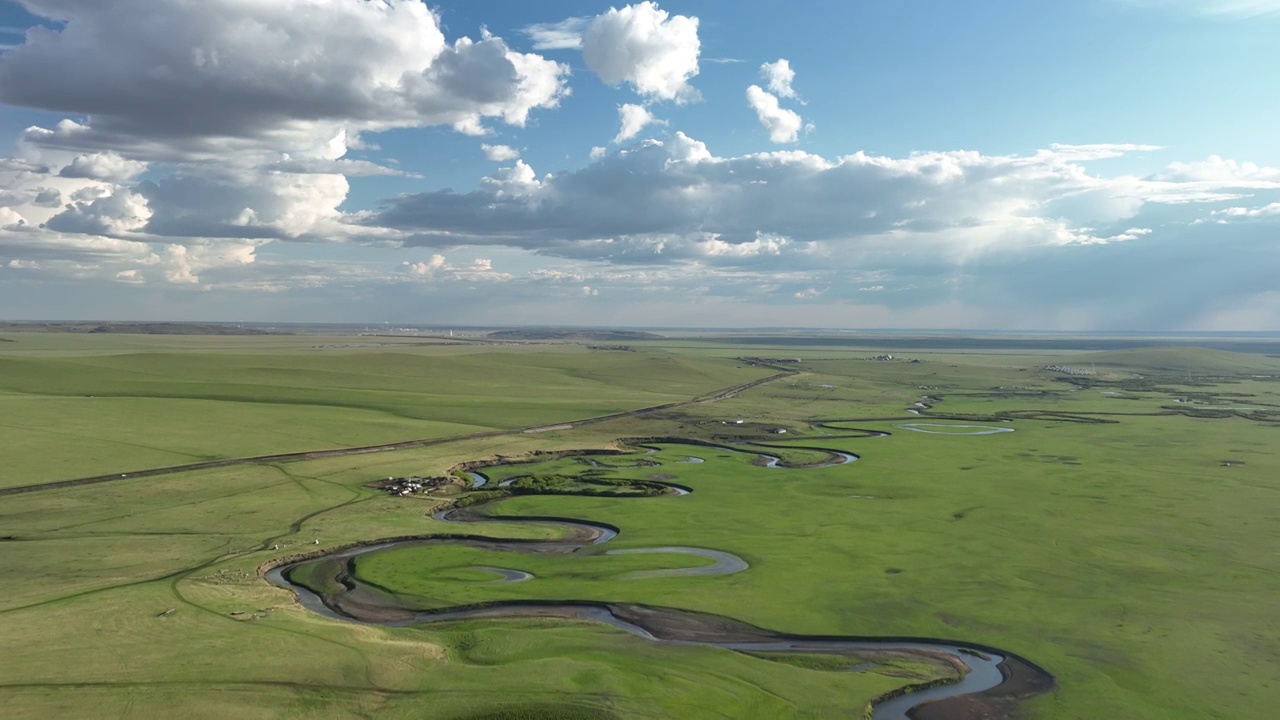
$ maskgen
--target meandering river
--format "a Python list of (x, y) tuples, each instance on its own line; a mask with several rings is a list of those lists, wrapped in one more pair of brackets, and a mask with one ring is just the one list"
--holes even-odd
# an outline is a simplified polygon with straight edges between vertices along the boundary
[[(305, 609), (335, 620), (365, 624), (405, 626), (468, 620), (539, 616), (593, 620), (654, 642), (715, 647), (752, 654), (805, 653), (870, 658), (907, 654), (944, 662), (963, 673), (957, 682), (913, 690), (880, 700), (873, 707), (872, 720), (911, 720), (911, 710), (928, 703), (942, 703), (960, 697), (978, 698), (988, 691), (1017, 684), (1025, 696), (1053, 687), (1053, 677), (1030, 662), (999, 650), (961, 642), (907, 638), (825, 637), (798, 636), (762, 629), (728, 618), (669, 607), (571, 600), (547, 602), (501, 602), (462, 607), (422, 610), (403, 605), (403, 600), (365, 587), (354, 574), (355, 558), (396, 548), (459, 544), (485, 549), (535, 553), (574, 553), (612, 541), (619, 533), (618, 528), (585, 520), (550, 517), (494, 517), (484, 514), (481, 507), (441, 510), (432, 516), (443, 522), (472, 524), (493, 522), (553, 524), (565, 529), (569, 537), (555, 540), (501, 540), (475, 536), (424, 537), (372, 543), (333, 551), (266, 570), (264, 578), (273, 584), (291, 590)], [(606, 554), (673, 553), (696, 555), (712, 560), (712, 564), (698, 567), (633, 572), (621, 579), (721, 575), (747, 571), (748, 562), (724, 550), (675, 546), (613, 550)], [(320, 563), (331, 570), (333, 593), (322, 595), (291, 579), (299, 567)], [(500, 576), (495, 582), (522, 582), (533, 577), (518, 569), (476, 567)], [(811, 468), (853, 462), (858, 456), (834, 450), (824, 450), (837, 460)], [(969, 703), (941, 716), (961, 719), (976, 717)], [(758, 454), (756, 450), (703, 443), (687, 443)], [(489, 482), (485, 474), (472, 472), (473, 488)], [(766, 454), (768, 467), (780, 467), (781, 457)], [(668, 484), (675, 494), (688, 494), (691, 489)]]

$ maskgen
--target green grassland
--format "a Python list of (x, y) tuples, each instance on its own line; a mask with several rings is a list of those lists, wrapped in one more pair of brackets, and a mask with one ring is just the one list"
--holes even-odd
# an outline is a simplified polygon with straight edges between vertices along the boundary
[[(943, 637), (1007, 648), (1054, 672), (1060, 688), (1023, 708), (1029, 720), (1269, 718), (1280, 701), (1279, 529), (1272, 518), (1280, 492), (1280, 424), (1253, 410), (1196, 410), (1200, 407), (1280, 408), (1278, 362), (1264, 356), (1172, 350), (1075, 354), (915, 351), (921, 363), (875, 362), (827, 348), (798, 349), (801, 372), (728, 399), (570, 429), (473, 439), (404, 451), (192, 472), (0, 497), (0, 648), (0, 695), (5, 717), (165, 717), (644, 718), (855, 718), (869, 698), (932, 670), (884, 665), (854, 673), (812, 656), (754, 657), (722, 650), (657, 645), (603, 626), (545, 619), (477, 621), (419, 628), (380, 628), (339, 623), (310, 614), (256, 573), (266, 560), (377, 538), (465, 531), (501, 537), (553, 538), (556, 528), (503, 522), (464, 527), (432, 521), (433, 498), (391, 498), (364, 485), (387, 476), (443, 473), (459, 462), (559, 449), (608, 447), (621, 437), (683, 436), (763, 442), (787, 460), (812, 462), (812, 445), (858, 453), (855, 464), (817, 469), (770, 469), (752, 464), (750, 453), (663, 444), (653, 466), (625, 467), (630, 456), (602, 457), (603, 469), (567, 458), (493, 469), (494, 481), (520, 474), (572, 475), (593, 469), (613, 478), (675, 482), (695, 490), (685, 497), (517, 496), (489, 506), (495, 516), (550, 515), (609, 523), (623, 530), (607, 549), (684, 545), (735, 552), (750, 569), (722, 577), (627, 578), (637, 570), (699, 566), (708, 560), (679, 555), (535, 555), (453, 546), (403, 548), (363, 557), (358, 574), (430, 607), (504, 599), (587, 599), (642, 602), (717, 613), (789, 633)], [(39, 349), (0, 349), (0, 475), (8, 485), (185, 461), (543, 424), (698, 396), (774, 372), (733, 361), (761, 349), (691, 344), (630, 353), (589, 352), (580, 346), (371, 348), (317, 351), (282, 338), (50, 338)], [(950, 417), (998, 418), (1017, 432), (990, 436), (925, 435), (898, 428), (908, 422), (981, 422)], [(1043, 366), (1092, 363), (1100, 375), (1075, 383)], [(537, 576), (522, 583), (496, 584), (483, 566), (521, 569)], [(926, 395), (935, 402), (919, 419), (904, 411)], [(15, 419), (9, 409), (43, 403), (51, 409)], [(847, 437), (850, 427), (890, 432), (887, 438)]]
[[(589, 498), (515, 498), (500, 505), (501, 513), (591, 518), (625, 528), (611, 546), (696, 545), (735, 552), (753, 564), (749, 572), (718, 578), (619, 581), (613, 558), (554, 559), (461, 549), (411, 548), (365, 558), (358, 566), (373, 582), (423, 597), (423, 608), (520, 598), (624, 601), (679, 605), (737, 617), (759, 625), (807, 634), (889, 634), (958, 637), (1014, 650), (1054, 670), (1063, 688), (1038, 704), (1043, 717), (1106, 717), (1123, 707), (1131, 718), (1262, 717), (1277, 694), (1268, 677), (1280, 664), (1280, 653), (1257, 634), (1280, 621), (1280, 610), (1265, 600), (1276, 587), (1273, 565), (1280, 543), (1257, 510), (1275, 498), (1276, 453), (1265, 443), (1278, 431), (1235, 422), (1180, 420), (1177, 428), (1150, 421), (1133, 428), (1127, 442), (1106, 441), (1094, 425), (1020, 426), (1015, 434), (977, 437), (911, 435), (831, 444), (864, 453), (857, 466), (793, 472), (752, 467), (739, 453), (707, 454), (707, 464), (663, 467), (696, 490), (690, 497), (618, 501)], [(448, 581), (432, 574), (433, 563), (505, 566), (533, 572), (537, 579), (507, 586)], [(1242, 467), (1221, 468), (1219, 457), (1226, 446), (1249, 461)], [(1162, 454), (1135, 467), (1131, 455), (1152, 448)]]
[[(746, 382), (768, 374), (761, 370), (666, 353), (594, 352), (568, 345), (527, 350), (484, 347), (381, 347), (359, 352), (269, 346), (249, 353), (266, 340), (249, 337), (237, 353), (224, 347), (233, 340), (218, 337), (219, 351), (198, 351), (215, 339), (197, 338), (186, 350), (171, 343), (161, 351), (129, 352), (130, 338), (77, 335), (75, 341), (50, 342), (60, 336), (21, 335), (16, 349), (43, 340), (50, 354), (0, 347), (0, 451), (8, 460), (0, 470), (0, 487), (225, 458), (384, 443), (555, 423), (686, 399), (737, 382)], [(95, 346), (102, 354), (83, 354)]]

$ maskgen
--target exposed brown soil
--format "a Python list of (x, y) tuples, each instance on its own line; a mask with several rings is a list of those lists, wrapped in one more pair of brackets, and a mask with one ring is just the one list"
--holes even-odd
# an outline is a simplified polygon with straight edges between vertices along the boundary
[(925, 704), (909, 712), (913, 720), (1009, 720), (1021, 717), (1020, 701), (1055, 690), (1056, 682), (1052, 675), (1040, 668), (1016, 656), (1009, 656), (999, 667), (1005, 679), (1003, 683), (982, 693), (951, 698)]
[(779, 639), (777, 635), (738, 620), (713, 614), (682, 610), (674, 613), (667, 609), (643, 605), (613, 604), (608, 606), (615, 616), (646, 629), (656, 637), (665, 640), (683, 640), (699, 642), (766, 642)]
[[(556, 602), (496, 603), (490, 605), (450, 608), (440, 612), (468, 611), (468, 619), (499, 618), (586, 619), (585, 610), (593, 607), (607, 610), (614, 617), (643, 629), (661, 641), (715, 644), (801, 642), (796, 651), (804, 651), (804, 642), (812, 642), (816, 651), (828, 654), (844, 654), (864, 661), (887, 662), (902, 659), (930, 661), (954, 674), (952, 676), (887, 694), (877, 701), (925, 687), (947, 684), (967, 671), (957, 656), (942, 651), (885, 649), (816, 650), (817, 646), (844, 638), (806, 637), (778, 633), (719, 615), (661, 607), (623, 603), (555, 603)], [(1014, 720), (1021, 717), (1020, 701), (1052, 690), (1057, 686), (1052, 674), (1016, 656), (1008, 656), (999, 667), (1004, 683), (984, 692), (955, 697), (920, 705), (907, 714), (914, 720)], [(419, 613), (398, 606), (392, 596), (358, 585), (340, 597), (329, 599), (341, 613), (366, 622), (385, 623), (406, 622), (421, 618)], [(884, 639), (887, 645), (895, 641)]]

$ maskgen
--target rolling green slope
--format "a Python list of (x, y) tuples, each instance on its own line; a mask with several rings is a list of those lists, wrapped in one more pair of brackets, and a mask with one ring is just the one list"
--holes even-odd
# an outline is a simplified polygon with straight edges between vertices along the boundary
[(0, 486), (13, 485), (233, 457), (364, 445), (549, 424), (682, 400), (768, 375), (768, 370), (739, 367), (731, 362), (658, 353), (589, 352), (577, 346), (567, 345), (530, 352), (419, 348), (399, 351), (329, 352), (294, 350), (247, 353), (178, 352), (0, 358), (0, 450), (8, 460), (0, 470)]

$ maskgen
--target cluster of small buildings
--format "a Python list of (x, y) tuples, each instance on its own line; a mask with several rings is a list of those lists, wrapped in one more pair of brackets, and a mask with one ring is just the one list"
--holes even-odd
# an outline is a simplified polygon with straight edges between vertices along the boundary
[[(745, 424), (744, 419), (737, 419), (733, 420), (725, 420), (719, 421), (723, 425), (736, 425), (741, 426)], [(773, 434), (785, 434), (789, 431), (784, 428), (772, 428), (767, 431)]]
[(1076, 375), (1080, 376), (1095, 375), (1095, 371), (1091, 369), (1057, 365), (1045, 366), (1045, 370), (1070, 375)]
[(430, 491), (430, 490), (451, 483), (451, 478), (435, 477), (430, 478), (417, 476), (402, 478), (389, 477), (380, 487), (390, 495), (407, 496)]

